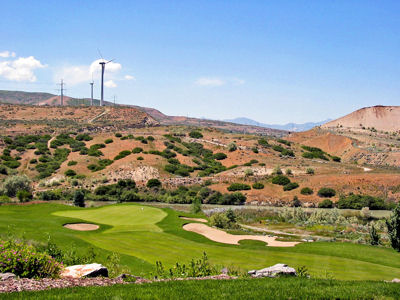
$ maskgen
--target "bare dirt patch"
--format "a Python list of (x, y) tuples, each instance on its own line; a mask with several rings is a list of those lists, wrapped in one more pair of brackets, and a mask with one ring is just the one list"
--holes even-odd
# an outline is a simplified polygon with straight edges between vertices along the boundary
[(94, 224), (82, 223), (75, 223), (73, 224), (67, 224), (63, 225), (64, 227), (72, 230), (83, 231), (93, 231), (99, 229), (99, 226)]
[(204, 224), (194, 223), (190, 223), (183, 226), (183, 230), (194, 232), (202, 235), (211, 240), (222, 243), (238, 245), (240, 240), (257, 240), (262, 241), (267, 243), (267, 246), (274, 247), (293, 247), (300, 242), (288, 242), (276, 241), (277, 237), (276, 236), (270, 237), (272, 236), (244, 235), (234, 235), (230, 234), (218, 229), (210, 227)]
[(200, 222), (205, 223), (207, 223), (207, 220), (202, 218), (193, 218), (180, 216), (181, 219), (187, 220)]

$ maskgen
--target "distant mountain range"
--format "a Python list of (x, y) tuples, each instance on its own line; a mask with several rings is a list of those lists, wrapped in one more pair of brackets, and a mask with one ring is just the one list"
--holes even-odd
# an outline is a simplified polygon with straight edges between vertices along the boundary
[(293, 132), (297, 132), (306, 131), (313, 128), (314, 127), (319, 126), (328, 122), (332, 119), (328, 119), (320, 122), (309, 122), (300, 124), (294, 123), (288, 123), (283, 125), (277, 124), (267, 124), (261, 123), (251, 119), (243, 117), (239, 117), (241, 118), (229, 119), (224, 120), (224, 121), (238, 124), (256, 126), (281, 130), (284, 130)]

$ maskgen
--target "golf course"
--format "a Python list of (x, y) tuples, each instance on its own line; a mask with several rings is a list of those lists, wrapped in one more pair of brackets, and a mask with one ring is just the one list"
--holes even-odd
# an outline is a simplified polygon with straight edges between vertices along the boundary
[[(91, 246), (97, 255), (96, 262), (103, 263), (112, 252), (121, 256), (121, 264), (129, 268), (132, 274), (144, 276), (152, 272), (156, 261), (160, 261), (169, 268), (176, 263), (189, 263), (191, 259), (201, 257), (205, 251), (213, 264), (223, 267), (231, 267), (245, 271), (267, 267), (279, 263), (285, 263), (295, 268), (305, 266), (313, 278), (331, 278), (343, 280), (389, 280), (400, 276), (400, 254), (388, 248), (348, 243), (325, 242), (301, 243), (291, 247), (267, 247), (264, 241), (243, 240), (236, 245), (215, 242), (199, 234), (184, 230), (182, 226), (196, 221), (182, 219), (180, 216), (204, 218), (204, 215), (196, 215), (179, 212), (166, 208), (158, 208), (147, 205), (133, 204), (120, 204), (108, 205), (96, 208), (81, 208), (51, 203), (25, 205), (5, 205), (0, 207), (0, 234), (4, 237), (11, 237), (31, 241), (44, 243), (50, 240), (64, 250), (75, 249), (77, 254), (84, 254)], [(100, 226), (97, 230), (84, 231), (72, 230), (62, 225), (76, 223), (87, 223)]]

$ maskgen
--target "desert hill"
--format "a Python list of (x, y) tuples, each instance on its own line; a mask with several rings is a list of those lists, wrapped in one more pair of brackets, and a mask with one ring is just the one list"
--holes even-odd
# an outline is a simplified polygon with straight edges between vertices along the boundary
[(396, 132), (400, 131), (400, 106), (374, 106), (360, 109), (356, 111), (338, 119), (334, 120), (320, 126), (327, 129), (338, 128), (349, 128), (355, 130), (359, 130), (368, 128), (373, 129), (380, 131)]
[[(155, 120), (161, 124), (166, 125), (181, 125), (207, 127), (217, 128), (229, 132), (234, 132), (255, 134), (268, 135), (272, 135), (280, 137), (285, 136), (288, 132), (284, 130), (268, 128), (252, 125), (237, 124), (230, 122), (184, 117), (186, 116), (169, 116), (164, 114), (157, 109), (132, 105), (116, 105), (119, 106), (133, 107), (151, 116)], [(0, 91), (0, 103), (25, 104), (43, 106), (56, 106), (60, 104), (60, 96), (47, 93), (26, 92), (18, 91)], [(88, 98), (75, 98), (67, 96), (64, 96), (64, 104), (68, 106), (89, 106), (91, 100)], [(114, 106), (114, 103), (108, 101), (104, 101), (105, 106)], [(94, 105), (98, 106), (100, 102), (98, 99), (94, 99)]]

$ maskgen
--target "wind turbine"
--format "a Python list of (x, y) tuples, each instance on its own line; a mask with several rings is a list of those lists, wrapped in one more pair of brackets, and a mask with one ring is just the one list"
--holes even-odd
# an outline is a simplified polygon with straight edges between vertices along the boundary
[(101, 95), (100, 106), (103, 106), (104, 104), (104, 77), (105, 65), (115, 60), (116, 59), (108, 60), (110, 61), (105, 61), (101, 54), (100, 50), (98, 49), (100, 55), (102, 60), (102, 61), (98, 63), (101, 65)]

